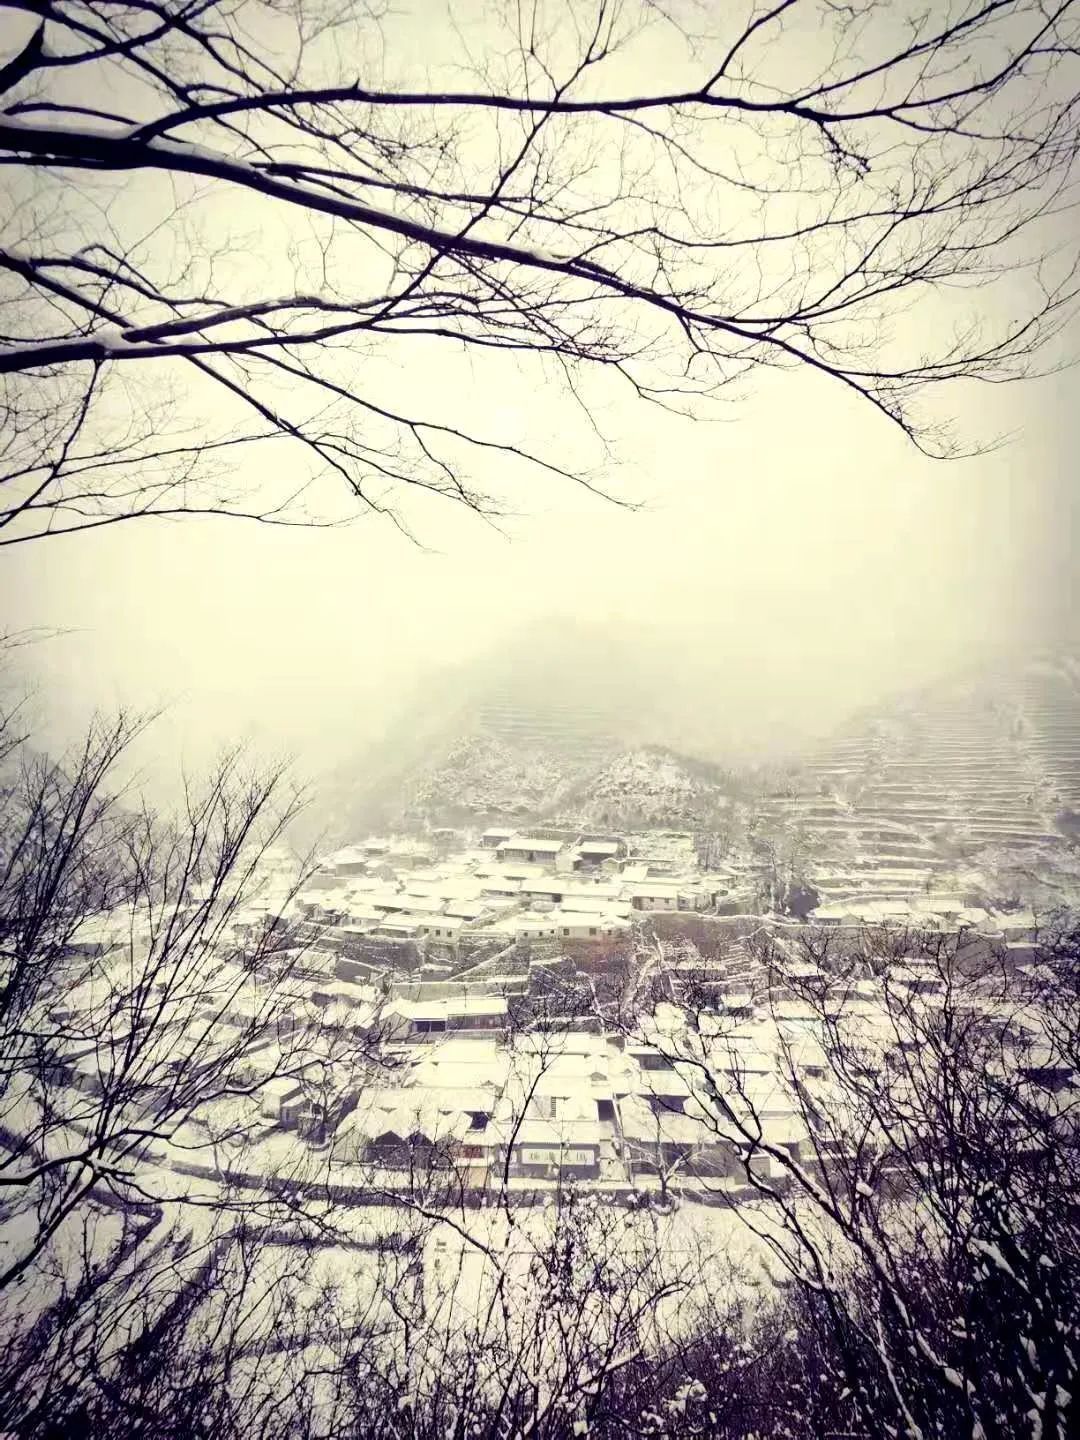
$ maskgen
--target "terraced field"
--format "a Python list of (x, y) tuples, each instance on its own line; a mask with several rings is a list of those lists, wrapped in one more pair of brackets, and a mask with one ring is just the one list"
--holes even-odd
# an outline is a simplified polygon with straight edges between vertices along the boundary
[(924, 690), (894, 707), (889, 713), (856, 717), (844, 730), (806, 756), (803, 764), (759, 803), (763, 814), (801, 848), (806, 871), (825, 900), (865, 893), (898, 898), (945, 883), (958, 864), (985, 851), (1030, 849), (1034, 856), (1056, 854), (1076, 838), (1080, 813), (1080, 663), (1071, 657), (1047, 656), (1015, 669), (1007, 668)]

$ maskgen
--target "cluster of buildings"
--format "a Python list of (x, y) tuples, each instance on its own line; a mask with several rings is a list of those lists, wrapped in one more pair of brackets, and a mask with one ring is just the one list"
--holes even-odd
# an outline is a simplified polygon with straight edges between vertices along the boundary
[[(512, 957), (527, 953), (608, 956), (631, 952), (637, 923), (667, 914), (706, 917), (712, 925), (738, 927), (762, 915), (754, 858), (743, 855), (702, 865), (695, 836), (679, 831), (593, 834), (540, 827), (518, 831), (496, 826), (480, 833), (438, 829), (423, 837), (371, 837), (325, 856), (297, 894), (271, 887), (244, 915), (248, 926), (280, 921), (302, 948), (302, 963), (317, 977), (359, 981), (408, 975), (427, 981), (450, 978), (466, 983), (494, 974), (506, 978), (519, 967)], [(1018, 962), (1028, 957), (1039, 917), (1027, 910), (996, 911), (979, 890), (923, 885), (919, 891), (894, 892), (890, 887), (860, 888), (819, 896), (807, 919), (815, 925), (853, 929), (883, 927), (978, 933), (991, 943), (1012, 948)]]
[(614, 942), (628, 935), (637, 911), (705, 911), (730, 904), (734, 872), (705, 874), (698, 867), (693, 837), (676, 831), (629, 837), (539, 829), (516, 832), (498, 827), (474, 837), (451, 831), (436, 831), (429, 840), (371, 838), (326, 857), (286, 914), (312, 927), (304, 936), (362, 966), (365, 958), (393, 953), (377, 942), (405, 942), (403, 967), (419, 956), (450, 963), (477, 943)]
[[(735, 1111), (742, 1110), (765, 1145), (804, 1164), (821, 1163), (820, 1128), (836, 1122), (838, 1104), (820, 1009), (807, 997), (828, 978), (812, 964), (795, 962), (778, 972), (753, 977), (734, 967), (706, 1006), (664, 1001), (623, 1029), (583, 1020), (549, 1028), (516, 1026), (506, 996), (457, 994), (436, 1002), (378, 1001), (373, 991), (354, 1012), (355, 1040), (380, 1034), (378, 1061), (351, 1067), (336, 1091), (332, 1112), (313, 1113), (310, 1088), (291, 1081), (271, 1081), (263, 1088), (259, 1121), (269, 1136), (268, 1164), (285, 1132), (296, 1132), (327, 1160), (331, 1180), (347, 1190), (449, 1182), (457, 1194), (528, 1193), (571, 1180), (618, 1192), (698, 1182), (735, 1193), (745, 1183), (747, 1162), (761, 1178), (778, 1179), (783, 1167), (717, 1121), (718, 1107), (705, 1096), (712, 1085)], [(861, 1042), (868, 1074), (894, 1063), (906, 1043), (896, 1015), (936, 1004), (945, 983), (935, 964), (913, 957), (892, 967), (886, 980), (866, 968), (842, 983), (843, 1022)], [(1033, 1082), (1055, 1089), (1075, 1087), (1076, 1077), (1058, 1055), (1041, 1055), (1038, 1014), (1010, 1004), (1008, 1018)], [(258, 1167), (260, 1148), (256, 1141), (245, 1163)]]
[[(368, 839), (325, 857), (298, 891), (289, 885), (287, 856), (269, 867), (261, 893), (237, 911), (222, 939), (221, 985), (229, 998), (199, 997), (196, 1011), (235, 1032), (257, 1025), (265, 981), (228, 958), (230, 943), (280, 929), (283, 943), (265, 948), (266, 964), (289, 955), (289, 987), (275, 1030), (252, 1047), (244, 1079), (251, 1093), (197, 1110), (191, 1124), (200, 1135), (245, 1134), (243, 1164), (271, 1174), (296, 1149), (327, 1156), (344, 1186), (391, 1185), (424, 1173), (452, 1174), (470, 1192), (537, 1187), (569, 1179), (615, 1188), (653, 1186), (678, 1176), (738, 1184), (746, 1172), (740, 1146), (718, 1132), (701, 1097), (692, 1047), (706, 1043), (709, 1072), (730, 1079), (761, 1122), (764, 1138), (802, 1161), (813, 1149), (813, 1108), (806, 1100), (826, 1069), (818, 1019), (791, 981), (815, 981), (791, 946), (784, 976), (761, 975), (740, 943), (738, 923), (748, 924), (745, 876), (736, 868), (704, 870), (691, 835), (674, 831), (600, 835), (540, 828)], [(1018, 972), (1033, 965), (1037, 916), (993, 913), (944, 892), (915, 901), (841, 900), (820, 906), (814, 918), (822, 927), (882, 924), (898, 930), (930, 921), (1004, 950)], [(629, 964), (619, 976), (639, 1011), (617, 1025), (600, 1003), (562, 1011), (555, 1023), (528, 1007), (534, 989), (568, 962), (592, 984), (614, 956)], [(871, 1028), (882, 1013), (881, 981), (868, 969), (842, 999)], [(100, 1049), (88, 1035), (84, 1054), (71, 1056), (69, 1083), (82, 1090), (100, 1084)], [(938, 981), (922, 962), (894, 968), (896, 983), (931, 1001)], [(708, 917), (726, 936), (709, 962), (681, 932)], [(107, 917), (83, 926), (72, 945), (108, 956), (111, 928)], [(307, 1034), (318, 1035), (319, 1059), (297, 1064), (289, 1048)], [(183, 1054), (182, 1036), (165, 1035), (162, 1047)], [(650, 921), (650, 943), (638, 944), (641, 921)]]

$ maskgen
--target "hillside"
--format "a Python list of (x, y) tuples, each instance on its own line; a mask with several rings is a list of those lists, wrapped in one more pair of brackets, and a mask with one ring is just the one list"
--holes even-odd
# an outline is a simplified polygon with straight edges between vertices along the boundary
[(524, 632), (482, 660), (426, 678), (394, 715), (383, 739), (338, 768), (325, 782), (327, 829), (343, 838), (367, 830), (549, 819), (597, 825), (668, 824), (686, 826), (705, 824), (726, 802), (732, 783), (729, 772), (678, 752), (670, 727), (671, 692), (663, 653), (640, 634), (619, 637), (606, 628), (581, 623), (540, 626)]
[(384, 826), (489, 822), (545, 813), (562, 802), (593, 773), (648, 731), (656, 687), (627, 647), (614, 643), (607, 631), (562, 623), (529, 628), (481, 659), (425, 678), (391, 716), (383, 739), (354, 756), (325, 780), (328, 828), (339, 836)]
[(621, 752), (593, 774), (569, 796), (560, 808), (559, 818), (584, 824), (628, 829), (670, 825), (694, 829), (715, 827), (729, 811), (732, 801), (741, 788), (733, 774), (722, 767), (688, 757), (662, 746), (646, 745)]
[(588, 776), (598, 754), (591, 736), (578, 748), (569, 736), (556, 742), (532, 733), (510, 739), (480, 728), (453, 741), (446, 752), (402, 781), (400, 808), (403, 821), (437, 825), (540, 817), (551, 813)]
[(767, 787), (756, 807), (758, 830), (780, 845), (791, 863), (828, 899), (868, 892), (887, 896), (958, 883), (977, 890), (980, 876), (1024, 870), (1020, 856), (1029, 856), (1028, 869), (1054, 867), (1076, 839), (1080, 814), (1080, 666), (1073, 655), (1049, 655), (953, 678), (859, 715)]
[(342, 840), (372, 830), (537, 822), (610, 828), (669, 827), (713, 830), (728, 846), (812, 883), (825, 902), (854, 895), (906, 896), (930, 888), (976, 888), (981, 873), (1023, 875), (1023, 854), (1036, 855), (1043, 869), (1080, 834), (1080, 664), (1072, 653), (1040, 656), (943, 680), (858, 712), (826, 739), (805, 748), (786, 768), (740, 772), (688, 756), (673, 739), (666, 719), (673, 705), (662, 665), (652, 663), (646, 646), (614, 644), (607, 630), (548, 626), (521, 635), (482, 662), (428, 677), (388, 726), (386, 737), (329, 778), (329, 833)]
[(515, 712), (518, 734), (495, 733), (483, 723), (429, 751), (422, 761), (382, 786), (377, 799), (353, 805), (350, 830), (509, 823), (537, 820), (577, 825), (631, 828), (661, 824), (694, 828), (710, 825), (728, 804), (733, 785), (729, 773), (656, 745), (621, 748), (613, 738), (572, 728), (566, 715), (567, 729), (557, 734), (540, 734), (540, 720), (524, 712)]

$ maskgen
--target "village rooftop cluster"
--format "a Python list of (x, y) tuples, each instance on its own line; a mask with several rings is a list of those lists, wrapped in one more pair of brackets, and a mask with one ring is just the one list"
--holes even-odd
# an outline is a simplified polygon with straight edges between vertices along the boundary
[[(705, 870), (699, 862), (694, 836), (677, 830), (594, 835), (544, 829), (519, 832), (493, 827), (474, 838), (452, 830), (434, 830), (429, 838), (370, 838), (324, 857), (300, 893), (282, 908), (284, 917), (309, 923), (304, 938), (341, 956), (394, 955), (384, 942), (406, 942), (396, 969), (425, 961), (449, 974), (476, 943), (593, 941), (625, 937), (642, 913), (689, 912), (726, 916), (751, 915), (758, 909), (757, 863), (745, 854)], [(941, 927), (967, 926), (993, 933), (1030, 929), (1035, 917), (997, 917), (982, 895), (925, 890), (909, 899), (869, 892), (818, 906), (811, 918), (820, 924), (902, 924)], [(275, 914), (273, 888), (260, 901), (264, 915)]]
[[(256, 1184), (286, 1173), (315, 1178), (341, 1201), (446, 1182), (475, 1203), (496, 1192), (523, 1197), (573, 1181), (623, 1196), (661, 1191), (673, 1181), (694, 1193), (738, 1199), (745, 1184), (745, 1147), (719, 1132), (702, 1097), (698, 1061), (706, 1061), (712, 1082), (759, 1124), (765, 1144), (782, 1147), (801, 1163), (813, 1160), (815, 1126), (841, 1102), (825, 1056), (820, 1016), (799, 992), (825, 979), (814, 967), (794, 961), (764, 978), (734, 960), (711, 973), (726, 976), (691, 1007), (669, 976), (671, 1000), (656, 1002), (629, 1027), (586, 1016), (552, 1027), (526, 1028), (518, 1023), (514, 994), (497, 994), (497, 981), (475, 992), (436, 981), (433, 998), (410, 999), (398, 983), (386, 995), (372, 985), (338, 984), (336, 1001), (316, 984), (311, 993), (322, 1006), (323, 1039), (336, 1045), (337, 1063), (319, 1067), (319, 1085), (272, 1077), (282, 1058), (273, 1043), (252, 1056), (247, 1074), (255, 1094), (202, 1108), (175, 1139), (180, 1168), (210, 1176), (221, 1166), (234, 1179)], [(904, 1045), (918, 1043), (917, 1033), (905, 1038), (885, 1004), (884, 982), (866, 969), (837, 995), (852, 1044), (861, 1048), (868, 1075), (901, 1061)], [(1076, 1074), (1045, 1058), (1037, 1006), (1021, 1013), (1009, 1006), (1009, 1034), (1033, 1082), (1073, 1091)], [(944, 983), (932, 964), (913, 957), (893, 968), (888, 982), (907, 1010), (938, 1004)], [(208, 1138), (232, 1130), (246, 1136), (242, 1153), (198, 1160)], [(780, 1178), (767, 1155), (753, 1154), (754, 1172), (762, 1178)]]
[[(809, 1088), (827, 1084), (818, 1022), (798, 986), (822, 977), (794, 960), (781, 975), (761, 975), (742, 940), (749, 922), (768, 925), (782, 940), (799, 922), (747, 915), (748, 879), (736, 866), (706, 872), (697, 863), (693, 836), (671, 830), (619, 836), (491, 829), (474, 838), (446, 830), (420, 838), (369, 839), (325, 857), (298, 892), (288, 889), (288, 856), (272, 857), (259, 895), (237, 912), (221, 948), (279, 929), (283, 944), (268, 949), (268, 962), (293, 961), (287, 1031), (256, 1048), (244, 1073), (253, 1093), (201, 1106), (161, 1156), (177, 1168), (258, 1183), (294, 1167), (303, 1155), (346, 1198), (361, 1199), (377, 1175), (381, 1187), (416, 1183), (417, 1171), (454, 1173), (462, 1189), (479, 1197), (496, 1186), (526, 1192), (572, 1179), (618, 1191), (655, 1187), (673, 1175), (737, 1189), (742, 1162), (738, 1147), (717, 1138), (694, 1091), (690, 1046), (715, 1029), (709, 1069), (734, 1075), (763, 1120), (769, 1141), (802, 1156), (810, 1137)], [(919, 911), (891, 902), (883, 913), (822, 914), (824, 925), (921, 922), (998, 950), (1017, 974), (1035, 969), (1036, 916), (994, 913), (942, 895), (922, 898)], [(869, 1033), (883, 1032), (881, 982), (867, 968), (842, 996), (849, 1015)], [(324, 1047), (319, 1063), (282, 1076), (282, 1048), (307, 1026)], [(261, 978), (232, 987), (224, 1024), (242, 1028), (259, 1011)], [(941, 981), (924, 961), (913, 958), (895, 970), (896, 983), (931, 1003)], [(90, 1046), (66, 1062), (67, 1079), (75, 1089), (101, 1089), (98, 1051)], [(638, 1000), (632, 1026), (613, 1022), (597, 997), (613, 988)], [(714, 925), (727, 936), (708, 963), (679, 926)], [(106, 920), (85, 925), (73, 943), (107, 958), (113, 941)], [(691, 983), (706, 1024), (688, 1025), (684, 994)], [(245, 1137), (242, 1152), (212, 1144), (224, 1135)], [(796, 1086), (780, 1076), (794, 1056)]]

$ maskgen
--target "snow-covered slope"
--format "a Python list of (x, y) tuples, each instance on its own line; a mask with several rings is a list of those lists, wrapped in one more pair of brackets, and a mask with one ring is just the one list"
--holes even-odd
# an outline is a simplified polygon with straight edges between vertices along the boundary
[(597, 735), (542, 737), (534, 731), (513, 739), (479, 730), (455, 738), (403, 775), (385, 792), (376, 812), (368, 815), (366, 823), (392, 826), (512, 823), (539, 820), (593, 827), (679, 826), (696, 828), (710, 825), (728, 805), (734, 784), (726, 772), (659, 747), (640, 746), (625, 750)]
[(489, 823), (504, 819), (539, 817), (558, 807), (595, 762), (595, 751), (591, 743), (576, 749), (572, 743), (555, 744), (532, 737), (512, 741), (482, 731), (457, 738), (440, 758), (404, 779), (401, 788), (402, 819), (438, 824), (466, 823), (473, 820)]
[(616, 755), (567, 798), (561, 809), (567, 815), (588, 824), (619, 827), (677, 826), (709, 829), (729, 807), (737, 786), (734, 777), (719, 766), (709, 765), (660, 746), (639, 746)]
[(461, 823), (539, 814), (560, 803), (581, 781), (641, 735), (650, 718), (650, 683), (628, 653), (585, 625), (525, 631), (485, 660), (427, 677), (388, 724), (385, 738), (338, 769), (326, 782), (330, 829), (341, 834), (390, 823)]
[(898, 699), (893, 705), (862, 714), (812, 752), (779, 783), (764, 789), (759, 805), (763, 826), (771, 825), (798, 859), (799, 868), (825, 895), (842, 896), (868, 890), (899, 896), (933, 888), (975, 888), (971, 878), (983, 868), (988, 875), (1003, 870), (995, 856), (1027, 853), (1027, 871), (1056, 864), (1061, 850), (1080, 839), (1080, 670), (1073, 655), (1034, 657), (957, 677)]

